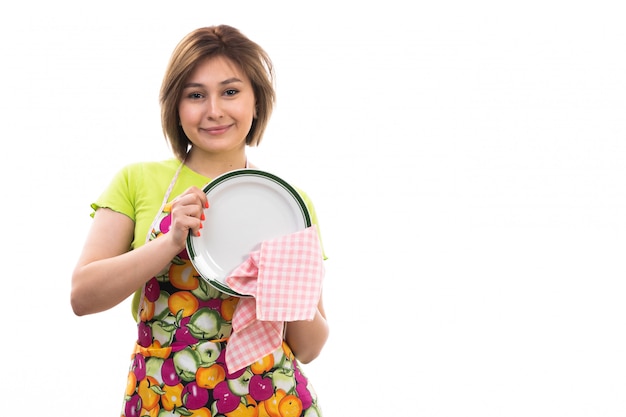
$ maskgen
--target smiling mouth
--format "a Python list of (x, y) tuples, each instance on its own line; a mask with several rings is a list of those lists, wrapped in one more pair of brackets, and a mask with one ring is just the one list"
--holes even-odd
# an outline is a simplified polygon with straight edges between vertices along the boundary
[(222, 126), (207, 128), (203, 128), (202, 130), (212, 135), (218, 135), (223, 133), (227, 131), (230, 127), (230, 125), (224, 125), (226, 126)]

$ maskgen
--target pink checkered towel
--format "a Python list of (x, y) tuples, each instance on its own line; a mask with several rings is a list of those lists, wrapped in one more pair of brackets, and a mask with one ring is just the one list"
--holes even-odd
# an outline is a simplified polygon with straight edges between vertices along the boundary
[(314, 225), (303, 230), (261, 243), (260, 250), (252, 252), (247, 260), (234, 270), (225, 280), (229, 287), (240, 294), (253, 296), (240, 298), (232, 319), (232, 333), (229, 339), (226, 355), (226, 362), (229, 372), (234, 372), (257, 361), (281, 346), (283, 338), (284, 322), (300, 320), (310, 320), (314, 318), (321, 293), (324, 271), (322, 251), (316, 227)]

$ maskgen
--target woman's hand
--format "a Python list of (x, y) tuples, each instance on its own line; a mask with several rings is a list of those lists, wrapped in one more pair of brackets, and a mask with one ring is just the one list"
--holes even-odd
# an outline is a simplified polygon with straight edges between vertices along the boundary
[(171, 201), (171, 212), (172, 222), (169, 230), (166, 235), (181, 251), (185, 248), (188, 235), (190, 233), (195, 236), (200, 236), (200, 229), (202, 229), (202, 223), (205, 219), (204, 214), (204, 208), (208, 208), (209, 204), (205, 193), (197, 187), (191, 187)]
[(308, 363), (314, 360), (321, 352), (329, 336), (329, 329), (323, 305), (322, 297), (320, 297), (316, 314), (312, 321), (295, 321), (285, 323), (286, 327), (286, 333), (285, 340), (298, 360), (303, 363)]

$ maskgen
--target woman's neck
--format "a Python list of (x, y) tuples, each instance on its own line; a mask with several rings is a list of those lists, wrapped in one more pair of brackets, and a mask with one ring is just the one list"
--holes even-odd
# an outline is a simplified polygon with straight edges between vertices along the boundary
[(192, 170), (208, 178), (214, 178), (220, 175), (233, 170), (247, 168), (248, 166), (245, 151), (229, 154), (222, 154), (216, 155), (198, 152), (192, 147), (189, 152), (185, 160), (185, 165)]

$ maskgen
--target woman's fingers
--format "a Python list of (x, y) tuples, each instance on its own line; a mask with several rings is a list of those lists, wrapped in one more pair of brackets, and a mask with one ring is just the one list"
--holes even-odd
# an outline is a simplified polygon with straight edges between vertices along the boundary
[(191, 187), (172, 201), (172, 228), (175, 228), (177, 232), (182, 232), (186, 240), (186, 233), (191, 233), (196, 236), (200, 236), (200, 230), (203, 227), (202, 222), (205, 220), (204, 209), (209, 206), (206, 194), (196, 187)]

